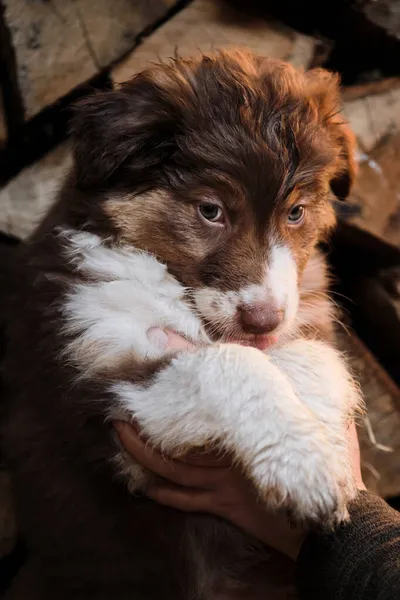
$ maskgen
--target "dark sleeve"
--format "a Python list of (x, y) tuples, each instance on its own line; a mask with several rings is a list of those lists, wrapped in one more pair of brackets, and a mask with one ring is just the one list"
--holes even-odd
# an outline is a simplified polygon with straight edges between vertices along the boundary
[(300, 600), (400, 600), (400, 513), (391, 508), (380, 498), (369, 492), (361, 492), (350, 507), (350, 522), (338, 528), (334, 533), (323, 535), (311, 534), (304, 543), (297, 561), (297, 587)]

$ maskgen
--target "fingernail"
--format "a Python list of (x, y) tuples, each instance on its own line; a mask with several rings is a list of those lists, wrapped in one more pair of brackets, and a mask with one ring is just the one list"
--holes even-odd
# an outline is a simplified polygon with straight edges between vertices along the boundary
[(151, 328), (147, 333), (148, 338), (150, 342), (160, 349), (166, 349), (168, 342), (168, 336), (165, 331), (159, 328)]
[(113, 426), (117, 431), (119, 433), (125, 428), (126, 424), (124, 421), (120, 421), (116, 420), (112, 422)]

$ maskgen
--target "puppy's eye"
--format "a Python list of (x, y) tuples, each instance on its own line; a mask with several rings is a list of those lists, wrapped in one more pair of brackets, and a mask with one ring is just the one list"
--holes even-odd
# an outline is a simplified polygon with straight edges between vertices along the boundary
[(290, 211), (288, 215), (288, 224), (291, 225), (298, 225), (302, 223), (304, 219), (306, 210), (304, 206), (302, 205), (295, 205)]
[(203, 203), (199, 205), (199, 211), (202, 217), (209, 222), (221, 224), (224, 222), (224, 216), (223, 211), (219, 205), (211, 203)]

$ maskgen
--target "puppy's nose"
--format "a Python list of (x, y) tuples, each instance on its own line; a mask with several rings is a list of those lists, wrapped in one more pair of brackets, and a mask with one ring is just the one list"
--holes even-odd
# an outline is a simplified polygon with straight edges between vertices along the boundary
[(243, 329), (246, 333), (257, 334), (266, 334), (275, 330), (283, 320), (284, 315), (284, 311), (269, 303), (255, 303), (257, 304), (246, 305), (239, 308), (240, 322)]

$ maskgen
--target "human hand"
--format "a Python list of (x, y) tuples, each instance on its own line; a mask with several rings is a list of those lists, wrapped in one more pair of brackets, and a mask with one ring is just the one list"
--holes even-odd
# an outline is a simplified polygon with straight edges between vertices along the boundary
[[(159, 479), (146, 490), (147, 496), (160, 503), (183, 511), (212, 513), (233, 523), (255, 538), (285, 554), (295, 560), (307, 533), (307, 528), (294, 528), (289, 522), (285, 512), (269, 512), (260, 503), (252, 483), (246, 479), (238, 467), (233, 466), (229, 457), (222, 457), (214, 453), (188, 454), (181, 460), (167, 459), (145, 442), (135, 428), (126, 423), (117, 422), (115, 426), (119, 434), (121, 441), (134, 460), (157, 475)], [(365, 489), (361, 475), (358, 440), (355, 426), (353, 423), (349, 429), (349, 439), (354, 475), (359, 489)], [(191, 344), (176, 334), (166, 331), (165, 348), (169, 351), (194, 348)]]
[(356, 423), (352, 422), (349, 427), (348, 432), (348, 440), (350, 451), (350, 458), (352, 465), (356, 486), (359, 491), (367, 490), (362, 478), (361, 465), (360, 449), (358, 437), (355, 424)]
[(115, 426), (122, 444), (135, 461), (158, 476), (155, 482), (146, 489), (146, 495), (158, 503), (186, 512), (199, 512), (213, 514), (231, 522), (256, 539), (278, 550), (295, 560), (307, 533), (305, 529), (292, 527), (285, 513), (268, 513), (258, 500), (254, 487), (232, 463), (228, 457), (222, 457), (215, 453), (186, 455), (183, 460), (168, 459), (144, 441), (134, 426), (124, 422), (116, 422)]
[(156, 347), (169, 353), (186, 350), (191, 351), (195, 350), (196, 346), (185, 338), (173, 331), (168, 329), (162, 329), (154, 327), (147, 331), (148, 338)]

